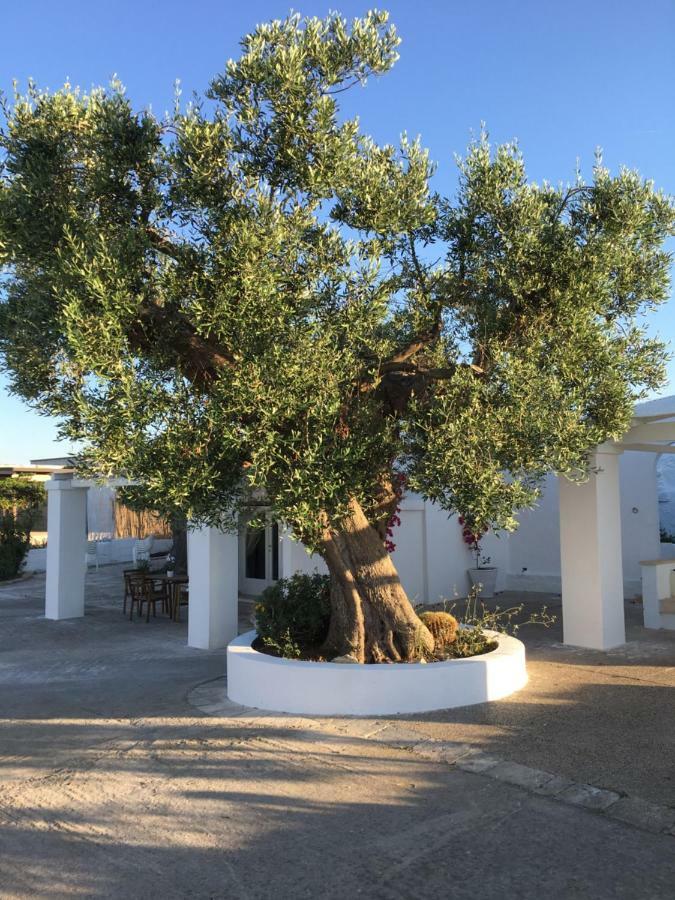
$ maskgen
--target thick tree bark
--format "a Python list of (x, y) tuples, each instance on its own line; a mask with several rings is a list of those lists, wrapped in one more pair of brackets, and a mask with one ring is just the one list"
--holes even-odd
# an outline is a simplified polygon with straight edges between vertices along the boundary
[(331, 616), (329, 632), (324, 646), (328, 657), (350, 655), (360, 662), (397, 662), (418, 659), (424, 651), (432, 651), (435, 644), (430, 633), (416, 615), (401, 584), (398, 574), (378, 532), (369, 522), (357, 501), (351, 500), (350, 514), (337, 529), (327, 528), (324, 535), (323, 555), (331, 577)]
[(174, 519), (172, 522), (172, 535), (173, 541), (172, 554), (175, 560), (173, 568), (176, 574), (181, 575), (187, 575), (187, 521), (184, 519)]

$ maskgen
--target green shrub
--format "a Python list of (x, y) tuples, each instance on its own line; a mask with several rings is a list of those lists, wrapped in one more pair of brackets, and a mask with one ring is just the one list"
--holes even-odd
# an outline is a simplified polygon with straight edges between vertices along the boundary
[(13, 517), (6, 514), (0, 517), (0, 581), (16, 577), (20, 572), (30, 548), (30, 535), (16, 527), (12, 524)]
[(0, 580), (15, 578), (20, 572), (30, 548), (30, 533), (35, 514), (45, 499), (45, 490), (42, 484), (23, 477), (0, 478)]
[(263, 592), (255, 608), (258, 635), (265, 646), (282, 656), (292, 658), (302, 655), (303, 651), (319, 646), (325, 639), (328, 629), (330, 613), (330, 581), (328, 576), (316, 574), (311, 575), (295, 574), (290, 578), (281, 580)]

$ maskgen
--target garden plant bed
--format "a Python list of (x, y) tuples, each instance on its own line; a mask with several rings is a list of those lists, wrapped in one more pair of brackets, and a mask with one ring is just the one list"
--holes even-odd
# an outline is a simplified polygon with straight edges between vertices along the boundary
[[(469, 658), (473, 656), (483, 655), (497, 648), (497, 641), (486, 639), (480, 649), (468, 653), (466, 646), (458, 641), (448, 645), (441, 646), (438, 652), (432, 651), (431, 655), (427, 655), (424, 662), (429, 663), (445, 662), (454, 659)], [(252, 648), (257, 652), (277, 658), (287, 658), (279, 650), (278, 646), (266, 644), (258, 634), (252, 644)], [(329, 662), (323, 654), (321, 646), (313, 648), (302, 648), (297, 660), (308, 662)], [(410, 661), (402, 660), (394, 664), (411, 665)]]
[(503, 698), (522, 688), (527, 681), (524, 645), (514, 637), (494, 632), (490, 633), (497, 646), (491, 651), (470, 657), (429, 663), (383, 664), (366, 665), (285, 659), (255, 650), (257, 632), (250, 631), (233, 640), (227, 648), (227, 678), (229, 699), (242, 705), (273, 711), (297, 714), (339, 715), (379, 715), (428, 711), (466, 706)]

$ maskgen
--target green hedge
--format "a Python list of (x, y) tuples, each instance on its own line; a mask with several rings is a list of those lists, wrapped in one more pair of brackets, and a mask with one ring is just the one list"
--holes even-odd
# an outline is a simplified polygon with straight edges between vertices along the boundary
[(44, 503), (45, 491), (43, 484), (21, 477), (14, 478), (10, 477), (0, 479), (0, 580), (7, 580), (15, 577), (20, 573), (30, 548), (30, 534), (34, 516), (40, 506)]
[(14, 578), (20, 573), (30, 548), (30, 534), (24, 532), (7, 530), (4, 525), (0, 525), (0, 581)]

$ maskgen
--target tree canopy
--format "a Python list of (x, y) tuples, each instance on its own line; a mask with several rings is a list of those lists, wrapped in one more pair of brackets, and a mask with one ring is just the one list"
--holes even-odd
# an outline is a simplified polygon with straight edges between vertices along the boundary
[(6, 105), (0, 140), (0, 351), (14, 391), (43, 412), (64, 417), (64, 435), (84, 442), (81, 470), (139, 479), (147, 506), (215, 523), (262, 491), (272, 509), (312, 548), (358, 504), (372, 523), (390, 512), (394, 476), (405, 475), (408, 487), (478, 523), (513, 528), (515, 510), (532, 502), (542, 475), (586, 470), (588, 449), (626, 430), (636, 400), (662, 383), (665, 349), (642, 330), (641, 314), (667, 298), (669, 258), (663, 243), (675, 225), (673, 202), (631, 170), (612, 175), (597, 161), (591, 182), (560, 186), (530, 182), (517, 145), (492, 146), (483, 134), (460, 161), (457, 197), (440, 197), (432, 188), (433, 165), (418, 139), (380, 147), (339, 111), (340, 93), (388, 71), (397, 59), (398, 36), (381, 11), (348, 23), (336, 13), (324, 19), (292, 17), (258, 26), (202, 97), (164, 119), (135, 108), (119, 84), (85, 94), (67, 85), (53, 94), (33, 86)]

